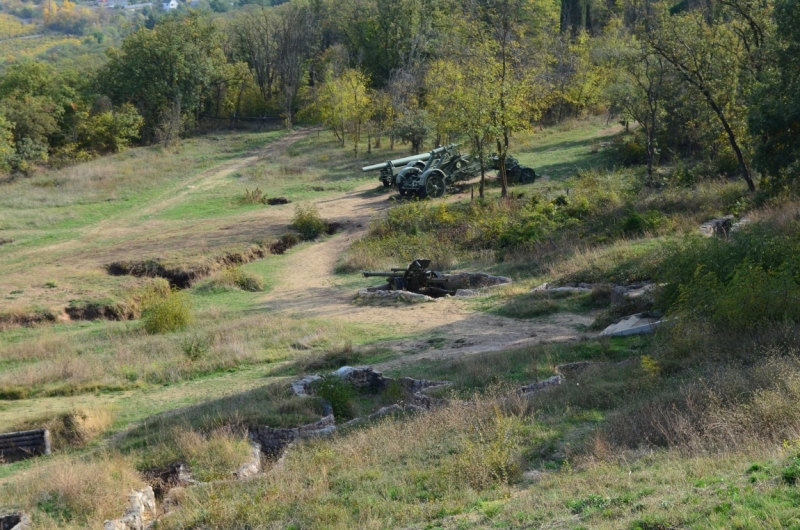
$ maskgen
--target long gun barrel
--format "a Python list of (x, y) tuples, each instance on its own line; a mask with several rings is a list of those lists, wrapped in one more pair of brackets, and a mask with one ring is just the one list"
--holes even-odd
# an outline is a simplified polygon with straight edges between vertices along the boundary
[(432, 156), (443, 152), (449, 148), (457, 147), (457, 143), (452, 145), (439, 147), (429, 152), (389, 161), (378, 164), (362, 167), (362, 171), (369, 171), (392, 167), (398, 167), (414, 161), (427, 161)]
[(397, 277), (399, 273), (393, 272), (380, 272), (362, 271), (362, 275), (365, 277)]

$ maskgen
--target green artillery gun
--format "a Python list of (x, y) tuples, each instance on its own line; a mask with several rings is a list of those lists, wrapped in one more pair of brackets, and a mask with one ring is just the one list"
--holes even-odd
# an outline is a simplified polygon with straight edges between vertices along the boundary
[[(380, 170), (380, 180), (385, 187), (397, 186), (401, 196), (416, 196), (422, 198), (428, 197), (437, 198), (443, 196), (447, 188), (459, 182), (472, 179), (480, 175), (480, 161), (476, 158), (459, 153), (457, 143), (437, 148), (427, 153), (412, 156), (364, 167), (362, 171)], [(532, 183), (537, 176), (532, 168), (521, 166), (514, 157), (508, 156), (506, 160), (506, 173), (510, 183)], [(499, 169), (498, 158), (493, 154), (489, 159), (489, 164), (485, 169)]]
[[(529, 184), (534, 182), (537, 176), (535, 172), (532, 168), (520, 165), (518, 160), (514, 157), (508, 154), (505, 161), (506, 175), (509, 183)], [(490, 158), (492, 164), (491, 169), (499, 170), (499, 157), (494, 153)]]
[(449, 281), (439, 273), (430, 269), (430, 259), (414, 259), (407, 268), (392, 268), (390, 272), (361, 271), (364, 277), (379, 277), (387, 279), (388, 290), (397, 291), (407, 291), (427, 295), (433, 297), (440, 297), (454, 292), (445, 288)]

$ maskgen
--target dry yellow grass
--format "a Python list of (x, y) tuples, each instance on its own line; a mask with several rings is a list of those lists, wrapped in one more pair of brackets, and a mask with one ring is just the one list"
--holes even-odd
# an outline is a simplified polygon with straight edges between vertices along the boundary
[(127, 506), (127, 498), (130, 491), (144, 486), (142, 479), (134, 470), (129, 460), (115, 454), (99, 454), (90, 459), (83, 459), (72, 457), (60, 457), (44, 461), (0, 488), (0, 505), (9, 509), (21, 509), (34, 514), (37, 529), (65, 528), (72, 529), (100, 528), (104, 520), (120, 517)]

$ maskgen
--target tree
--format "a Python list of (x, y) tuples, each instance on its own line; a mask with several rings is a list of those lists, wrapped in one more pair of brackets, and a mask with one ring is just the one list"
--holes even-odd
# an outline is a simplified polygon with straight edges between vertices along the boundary
[(739, 85), (742, 59), (745, 55), (742, 42), (737, 34), (725, 20), (713, 20), (712, 14), (699, 9), (673, 15), (663, 8), (659, 14), (648, 21), (650, 28), (642, 33), (651, 48), (674, 68), (679, 76), (700, 95), (713, 111), (724, 130), (731, 148), (737, 158), (740, 174), (752, 192), (755, 188), (739, 139), (744, 132), (744, 123), (736, 118), (740, 115), (738, 109), (742, 104)]
[(354, 155), (358, 157), (358, 144), (360, 140), (362, 127), (372, 114), (372, 108), (370, 96), (367, 86), (369, 81), (365, 74), (357, 70), (348, 68), (335, 78), (331, 73), (326, 81), (320, 88), (314, 111), (321, 121), (332, 129), (344, 148), (346, 134), (349, 133), (354, 144)]
[(50, 138), (59, 131), (58, 118), (61, 110), (52, 99), (46, 96), (13, 96), (4, 98), (0, 103), (0, 113), (8, 123), (13, 124), (11, 130), (18, 153), (22, 160), (46, 160)]
[(179, 106), (182, 112), (195, 120), (199, 118), (212, 88), (223, 77), (226, 58), (221, 45), (221, 36), (214, 24), (202, 15), (194, 13), (182, 18), (168, 18), (156, 25), (153, 29), (141, 28), (126, 37), (120, 49), (112, 49), (108, 51), (109, 60), (98, 75), (100, 91), (110, 97), (116, 106), (128, 103), (134, 104), (145, 121), (144, 140), (150, 139), (159, 123), (162, 112)]
[(103, 111), (86, 117), (80, 126), (80, 134), (85, 145), (98, 152), (119, 152), (128, 147), (133, 140), (139, 137), (144, 121), (132, 104), (123, 104), (120, 108)]
[(766, 180), (774, 185), (784, 181), (793, 181), (800, 177), (800, 5), (794, 0), (781, 0), (776, 4), (777, 36), (775, 44), (777, 51), (776, 67), (765, 74), (765, 79), (754, 93), (748, 122), (751, 133), (757, 140), (755, 146), (754, 165), (767, 176)]
[(274, 36), (276, 44), (276, 70), (281, 86), (281, 105), (286, 121), (287, 128), (291, 128), (293, 123), (293, 106), (303, 75), (303, 67), (309, 57), (313, 35), (313, 20), (311, 10), (304, 6), (294, 3), (288, 3), (275, 20)]
[(487, 22), (489, 38), (484, 41), (485, 45), (490, 47), (493, 53), (496, 72), (496, 104), (492, 110), (493, 124), (496, 130), (495, 136), (498, 161), (498, 173), (501, 183), (501, 197), (507, 197), (508, 182), (506, 171), (506, 161), (510, 145), (510, 138), (516, 132), (529, 129), (534, 108), (531, 104), (537, 99), (533, 96), (541, 82), (534, 74), (535, 70), (530, 49), (525, 46), (524, 34), (528, 5), (524, 0), (488, 0), (480, 6), (480, 17)]
[(663, 101), (665, 84), (668, 73), (664, 58), (652, 50), (647, 43), (632, 36), (624, 35), (632, 42), (619, 51), (619, 55), (615, 57), (609, 67), (619, 69), (620, 73), (619, 79), (609, 87), (610, 96), (615, 105), (622, 109), (627, 116), (639, 123), (644, 133), (647, 153), (647, 169), (648, 181), (652, 183), (653, 166), (657, 152), (655, 140), (663, 111)]
[(393, 134), (400, 138), (405, 142), (411, 142), (411, 151), (415, 154), (421, 152), (425, 141), (431, 136), (432, 129), (427, 111), (417, 108), (413, 108), (408, 110), (395, 121), (395, 125), (393, 129)]
[(277, 74), (276, 59), (277, 48), (273, 30), (273, 11), (262, 7), (256, 11), (246, 13), (236, 24), (234, 28), (236, 45), (239, 53), (252, 71), (254, 80), (259, 92), (266, 104), (272, 99)]
[(437, 61), (431, 68), (428, 75), (439, 78), (435, 81), (451, 88), (441, 95), (440, 106), (449, 112), (448, 121), (452, 121), (456, 127), (468, 136), (472, 153), (480, 162), (480, 172), (479, 197), (484, 198), (487, 148), (495, 139), (496, 130), (493, 126), (492, 112), (496, 93), (494, 89), (495, 70), (492, 66), (493, 58), (486, 47), (473, 43), (459, 49), (460, 53), (452, 53), (453, 59)]
[(12, 126), (1, 114), (0, 117), (0, 171), (7, 171), (11, 166), (15, 150)]

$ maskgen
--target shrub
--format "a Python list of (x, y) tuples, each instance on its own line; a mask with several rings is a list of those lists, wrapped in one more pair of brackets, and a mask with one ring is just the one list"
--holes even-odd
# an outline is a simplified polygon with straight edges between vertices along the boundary
[(730, 241), (692, 238), (682, 243), (668, 246), (656, 274), (658, 281), (665, 284), (657, 299), (658, 307), (692, 319), (703, 319), (718, 327), (739, 331), (751, 329), (769, 322), (800, 322), (800, 281), (800, 266), (796, 259), (800, 249), (800, 240), (795, 236), (778, 235), (765, 226), (756, 226), (750, 230), (733, 233)]
[(646, 147), (639, 134), (626, 134), (616, 139), (613, 143), (612, 149), (614, 158), (624, 165), (628, 166), (640, 164), (646, 160), (647, 154)]
[(142, 318), (145, 330), (150, 334), (165, 333), (181, 330), (187, 326), (193, 318), (193, 312), (189, 298), (185, 293), (178, 291), (171, 291), (164, 295), (150, 295), (144, 300)]
[(297, 205), (291, 225), (291, 227), (299, 231), (303, 240), (310, 240), (314, 239), (327, 230), (327, 223), (321, 217), (315, 205)]
[(243, 270), (237, 266), (233, 266), (226, 269), (213, 280), (214, 286), (222, 286), (235, 287), (245, 291), (254, 292), (264, 291), (265, 287), (264, 281), (261, 277)]
[(267, 204), (267, 198), (265, 194), (257, 187), (252, 191), (245, 189), (245, 194), (242, 200), (243, 204)]
[(321, 380), (317, 381), (315, 385), (315, 394), (327, 401), (331, 404), (336, 420), (347, 419), (351, 419), (354, 415), (354, 405), (352, 400), (355, 396), (355, 390), (352, 385), (335, 375), (329, 374), (323, 376)]

